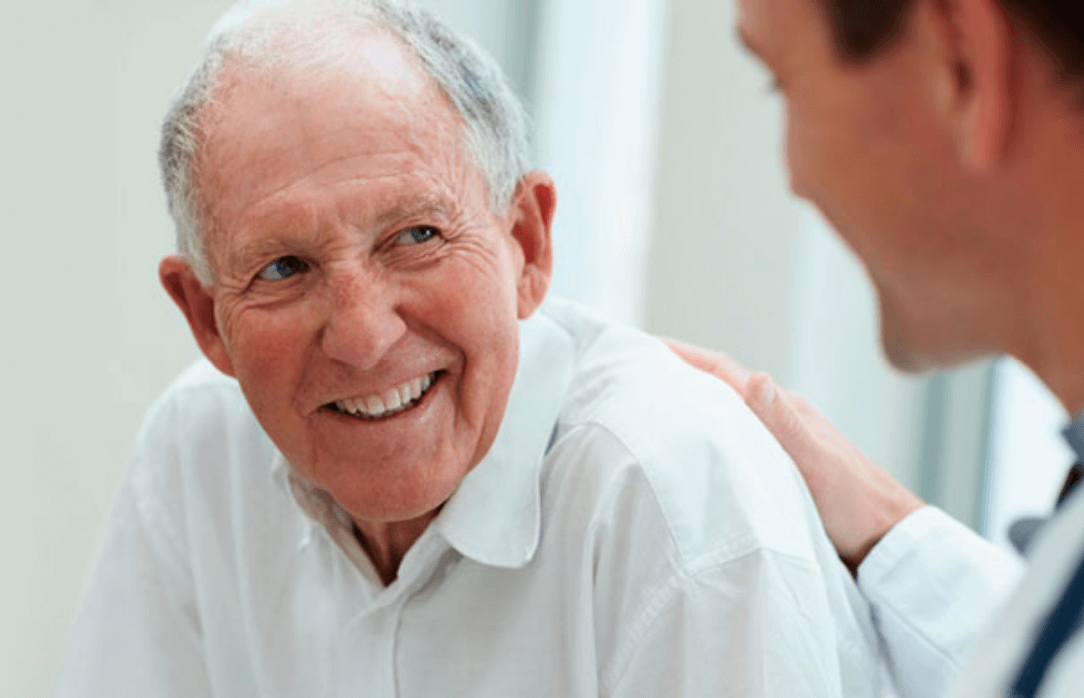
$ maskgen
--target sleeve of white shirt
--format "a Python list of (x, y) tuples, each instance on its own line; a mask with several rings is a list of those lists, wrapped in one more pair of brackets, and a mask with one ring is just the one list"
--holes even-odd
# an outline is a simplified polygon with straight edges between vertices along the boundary
[(797, 696), (812, 698), (841, 695), (835, 639), (826, 607), (814, 601), (824, 595), (821, 571), (812, 563), (763, 549), (759, 549), (721, 564), (707, 564), (696, 571), (684, 570), (659, 592), (643, 616), (633, 623), (641, 631), (624, 660), (624, 669), (610, 688), (604, 685), (602, 695), (617, 698), (672, 696), (715, 696), (749, 698)]
[(872, 606), (876, 625), (901, 698), (935, 698), (946, 694), (966, 655), (1024, 572), (1021, 560), (989, 543), (939, 509), (925, 506), (896, 525), (869, 554), (858, 570), (858, 586)]
[(115, 500), (89, 574), (61, 673), (57, 695), (61, 698), (173, 697), (198, 698), (210, 695), (202, 653), (199, 618), (196, 606), (192, 578), (186, 557), (183, 533), (147, 484), (161, 484), (162, 471), (155, 455), (156, 449), (143, 438), (137, 447), (136, 457)]

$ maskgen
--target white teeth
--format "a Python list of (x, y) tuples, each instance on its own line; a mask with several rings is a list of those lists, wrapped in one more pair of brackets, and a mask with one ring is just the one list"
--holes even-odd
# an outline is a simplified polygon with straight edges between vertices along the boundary
[(372, 416), (381, 416), (386, 410), (383, 402), (381, 398), (377, 396), (370, 396), (366, 398), (366, 412)]
[(434, 381), (434, 375), (430, 374), (423, 377), (413, 379), (395, 388), (390, 389), (382, 396), (372, 395), (339, 401), (334, 404), (340, 411), (362, 417), (376, 418), (392, 415), (410, 408), (432, 385)]
[(399, 393), (397, 389), (390, 389), (383, 397), (383, 402), (387, 411), (391, 411), (399, 409), (402, 403), (401, 402)]

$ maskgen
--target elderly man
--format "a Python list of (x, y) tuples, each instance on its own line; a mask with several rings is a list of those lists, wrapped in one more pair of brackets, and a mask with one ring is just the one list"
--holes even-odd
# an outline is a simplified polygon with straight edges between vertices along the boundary
[(61, 696), (763, 696), (874, 695), (878, 688), (871, 627), (791, 462), (733, 392), (677, 360), (659, 342), (558, 301), (543, 303), (551, 273), (550, 229), (556, 190), (546, 174), (526, 171), (523, 117), (498, 71), (477, 50), (424, 13), (385, 1), (240, 5), (213, 30), (206, 55), (166, 120), (161, 160), (182, 254), (162, 261), (160, 276), (209, 361), (186, 372), (151, 409), (92, 571), (61, 681)]
[[(1084, 460), (1084, 296), (1080, 262), (1084, 257), (1084, 12), (1080, 3), (1054, 0), (739, 0), (739, 30), (746, 44), (772, 71), (787, 103), (789, 164), (795, 191), (815, 202), (864, 261), (880, 297), (883, 345), (890, 359), (903, 370), (926, 370), (992, 354), (1011, 353), (1032, 368), (1074, 417), (1064, 434), (1080, 460)], [(1053, 518), (1029, 551), (1031, 568), (1005, 608), (990, 621), (1018, 578), (1019, 564), (899, 485), (848, 442), (802, 399), (717, 357), (685, 348), (687, 357), (732, 381), (801, 467), (840, 554), (856, 569), (859, 586), (880, 620), (878, 629), (905, 697), (1063, 698), (1084, 696), (1084, 493), (1071, 491), (1081, 472), (1076, 465)]]

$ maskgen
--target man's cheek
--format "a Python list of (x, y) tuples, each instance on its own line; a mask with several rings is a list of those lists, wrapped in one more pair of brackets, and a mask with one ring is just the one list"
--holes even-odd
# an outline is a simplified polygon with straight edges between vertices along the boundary
[(248, 381), (262, 383), (261, 391), (290, 387), (306, 369), (307, 348), (310, 342), (310, 335), (297, 331), (278, 331), (271, 328), (257, 327), (244, 327), (234, 334), (230, 350), (232, 360)]

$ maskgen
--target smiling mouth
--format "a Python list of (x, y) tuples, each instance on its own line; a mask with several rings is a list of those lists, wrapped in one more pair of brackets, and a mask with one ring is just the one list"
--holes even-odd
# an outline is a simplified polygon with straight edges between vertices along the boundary
[(408, 411), (417, 406), (445, 372), (441, 370), (408, 381), (379, 395), (375, 394), (337, 401), (324, 406), (326, 408), (344, 415), (365, 421), (376, 421), (386, 419)]

